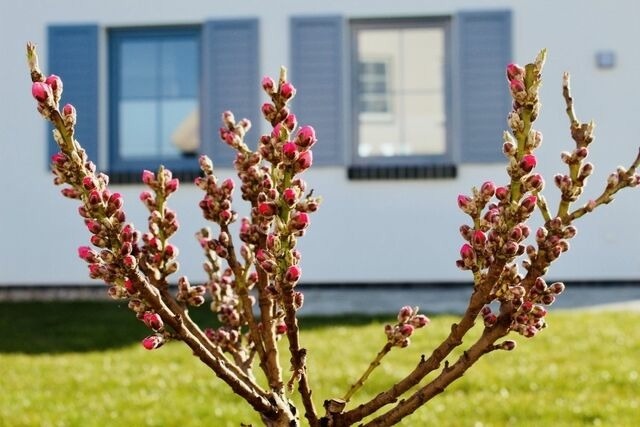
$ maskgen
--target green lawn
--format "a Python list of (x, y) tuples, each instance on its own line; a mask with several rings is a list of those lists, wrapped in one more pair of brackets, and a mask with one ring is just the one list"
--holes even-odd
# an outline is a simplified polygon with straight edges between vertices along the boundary
[[(146, 335), (145, 329), (122, 304), (95, 303), (0, 303), (0, 426), (235, 426), (242, 422), (260, 425), (259, 420), (180, 343), (173, 343), (153, 352), (145, 351), (137, 342)], [(585, 425), (640, 426), (640, 313), (557, 312), (552, 311), (549, 317), (550, 327), (532, 340), (516, 337), (520, 346), (513, 352), (495, 352), (482, 360), (455, 384), (402, 424), (406, 426), (580, 426)], [(303, 343), (309, 350), (309, 369), (317, 405), (325, 398), (341, 396), (383, 344), (382, 318), (303, 318)], [(427, 353), (446, 334), (454, 316), (435, 316), (429, 328), (419, 331), (411, 347), (402, 350), (394, 349), (363, 390), (356, 395), (355, 402), (372, 397), (380, 387), (391, 384), (416, 363), (421, 353)], [(208, 313), (199, 310), (194, 317), (207, 321)]]

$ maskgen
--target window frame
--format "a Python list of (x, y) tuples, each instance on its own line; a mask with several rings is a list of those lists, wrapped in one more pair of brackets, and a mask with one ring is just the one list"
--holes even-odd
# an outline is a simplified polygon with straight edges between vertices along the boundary
[[(349, 20), (351, 60), (350, 58), (351, 75), (349, 76), (351, 84), (351, 99), (349, 104), (351, 111), (351, 129), (352, 143), (350, 144), (351, 160), (352, 165), (356, 167), (379, 166), (383, 167), (388, 166), (441, 166), (454, 164), (454, 154), (452, 124), (453, 111), (452, 106), (452, 62), (454, 54), (452, 47), (452, 17), (448, 15), (438, 16), (399, 18), (358, 18)], [(400, 29), (402, 28), (441, 28), (444, 33), (444, 67), (443, 71), (444, 83), (445, 143), (445, 150), (444, 154), (424, 155), (390, 156), (360, 156), (358, 150), (359, 142), (359, 90), (358, 85), (359, 79), (358, 66), (359, 62), (357, 37), (359, 31), (366, 30), (389, 29)]]
[[(198, 172), (197, 154), (203, 151), (202, 135), (199, 151), (192, 156), (185, 155), (180, 158), (164, 158), (160, 156), (150, 156), (137, 159), (124, 159), (120, 154), (118, 101), (121, 84), (120, 73), (121, 62), (118, 53), (119, 46), (125, 41), (136, 39), (144, 39), (153, 38), (162, 39), (173, 36), (182, 37), (195, 37), (198, 55), (196, 67), (198, 73), (197, 77), (198, 91), (197, 100), (199, 112), (202, 108), (202, 25), (168, 25), (166, 26), (116, 27), (107, 29), (108, 57), (108, 77), (107, 81), (108, 107), (108, 172), (119, 182), (129, 182), (139, 180), (139, 174), (142, 169), (156, 170), (161, 164), (177, 173), (197, 176)], [(198, 131), (201, 135), (201, 127), (199, 126)]]

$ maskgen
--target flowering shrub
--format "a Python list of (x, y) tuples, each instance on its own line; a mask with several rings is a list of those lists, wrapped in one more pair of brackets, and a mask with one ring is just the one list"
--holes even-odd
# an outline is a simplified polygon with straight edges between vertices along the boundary
[[(507, 119), (511, 131), (504, 134), (503, 150), (508, 162), (508, 182), (501, 186), (487, 181), (469, 195), (458, 195), (458, 206), (471, 220), (459, 228), (464, 241), (457, 266), (472, 273), (474, 284), (467, 309), (446, 338), (405, 377), (367, 402), (347, 409), (350, 400), (393, 347), (406, 348), (415, 330), (429, 325), (429, 319), (410, 306), (401, 307), (395, 324), (385, 326), (386, 342), (359, 379), (341, 397), (324, 400), (324, 415), (317, 410), (306, 369), (307, 353), (300, 340), (297, 313), (305, 301), (296, 286), (302, 276), (297, 240), (304, 235), (321, 200), (313, 195), (300, 175), (312, 166), (316, 134), (311, 126), (300, 126), (287, 105), (297, 92), (282, 70), (278, 82), (266, 76), (261, 85), (270, 100), (260, 108), (273, 130), (259, 138), (257, 151), (250, 150), (244, 139), (252, 124), (246, 119), (237, 121), (231, 112), (224, 112), (220, 138), (238, 153), (234, 164), (240, 180), (240, 196), (251, 205), (250, 217), (240, 219), (238, 241), (230, 232), (229, 225), (239, 219), (233, 208), (234, 180), (218, 181), (210, 158), (200, 156), (201, 176), (194, 182), (204, 193), (199, 205), (206, 219), (216, 224), (216, 232), (203, 228), (196, 236), (204, 252), (207, 284), (193, 286), (186, 277), (168, 278), (178, 272), (178, 250), (169, 240), (179, 227), (176, 214), (166, 205), (171, 195), (179, 189), (179, 181), (160, 165), (158, 172), (144, 171), (141, 180), (148, 188), (139, 197), (150, 213), (146, 233), (126, 221), (121, 194), (110, 192), (108, 175), (98, 172), (73, 134), (78, 116), (72, 104), (60, 106), (63, 84), (60, 77), (41, 73), (33, 44), (27, 45), (27, 56), (39, 113), (54, 124), (53, 136), (61, 151), (51, 158), (55, 185), (64, 185), (62, 195), (80, 201), (79, 213), (89, 231), (93, 247), (81, 246), (77, 254), (88, 263), (89, 277), (105, 281), (113, 298), (128, 300), (130, 308), (149, 329), (150, 335), (142, 340), (143, 347), (152, 351), (170, 340), (183, 341), (203, 363), (259, 413), (266, 426), (298, 426), (300, 417), (290, 398), (296, 386), (304, 407), (304, 416), (310, 426), (349, 426), (369, 417), (364, 426), (387, 426), (397, 423), (442, 391), (488, 352), (515, 349), (516, 342), (506, 338), (512, 331), (531, 338), (545, 327), (546, 309), (564, 289), (563, 283), (547, 284), (543, 278), (552, 262), (569, 249), (568, 240), (576, 236), (575, 220), (609, 202), (619, 189), (638, 186), (640, 154), (628, 170), (621, 167), (611, 174), (600, 197), (574, 207), (594, 166), (586, 160), (593, 137), (593, 123), (581, 123), (574, 113), (568, 75), (564, 76), (563, 92), (575, 148), (561, 155), (569, 170), (553, 179), (562, 196), (555, 213), (543, 198), (544, 178), (535, 171), (538, 162), (535, 154), (543, 135), (532, 127), (541, 109), (538, 96), (545, 51), (524, 68), (511, 63), (506, 71), (514, 106)], [(204, 304), (208, 297), (220, 323), (216, 329), (201, 329), (191, 320), (187, 308)], [(482, 334), (456, 360), (448, 358), (480, 316), (483, 325)], [(276, 342), (283, 337), (288, 341), (289, 366), (283, 370)], [(533, 232), (526, 223), (537, 208), (543, 216), (545, 224)], [(176, 294), (168, 287), (171, 280), (178, 283)], [(426, 375), (439, 371), (428, 381)]]

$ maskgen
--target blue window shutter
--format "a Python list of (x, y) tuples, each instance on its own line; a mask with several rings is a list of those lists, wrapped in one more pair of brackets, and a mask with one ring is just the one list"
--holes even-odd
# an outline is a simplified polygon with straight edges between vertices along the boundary
[(293, 105), (299, 124), (311, 124), (316, 130), (318, 141), (313, 147), (314, 164), (323, 165), (344, 165), (344, 112), (343, 67), (344, 21), (341, 16), (327, 16), (325, 17), (292, 17), (291, 22), (291, 72), (290, 78), (297, 90)]
[(241, 20), (222, 20), (208, 21), (204, 24), (202, 36), (202, 67), (201, 130), (202, 141), (204, 152), (212, 157), (215, 167), (231, 167), (237, 153), (220, 140), (219, 133), (222, 113), (227, 110), (233, 111), (236, 121), (246, 117), (253, 123), (253, 130), (247, 138), (248, 145), (252, 148), (251, 137), (256, 142), (258, 138), (256, 131), (259, 127), (260, 95), (258, 19), (243, 19)]
[(455, 110), (459, 113), (458, 120), (461, 158), (462, 162), (481, 163), (501, 162), (504, 158), (501, 152), (503, 132), (506, 128), (506, 117), (511, 107), (510, 97), (505, 75), (505, 70), (512, 57), (511, 22), (511, 11), (482, 11), (480, 12), (462, 12), (456, 15), (458, 54), (455, 68), (458, 78)]
[[(48, 62), (47, 73), (59, 75), (64, 82), (61, 106), (67, 103), (74, 104), (78, 113), (78, 122), (76, 128), (75, 137), (85, 149), (89, 158), (94, 162), (98, 163), (98, 50), (98, 25), (54, 25), (48, 27)], [(49, 134), (49, 155), (58, 152), (58, 147)]]

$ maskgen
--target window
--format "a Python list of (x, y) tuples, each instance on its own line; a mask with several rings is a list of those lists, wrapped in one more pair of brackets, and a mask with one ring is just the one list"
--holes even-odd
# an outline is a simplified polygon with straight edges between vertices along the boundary
[(161, 164), (178, 171), (198, 169), (193, 157), (200, 150), (199, 112), (200, 74), (200, 27), (169, 27), (163, 28), (129, 29), (114, 29), (109, 32), (110, 54), (109, 61), (109, 131), (109, 170), (116, 172), (126, 172), (146, 168), (154, 170)]
[(382, 20), (352, 21), (353, 51), (353, 89), (355, 163), (391, 165), (440, 164), (450, 159), (450, 150), (448, 146), (447, 115), (448, 23), (449, 19), (436, 19), (412, 20)]

